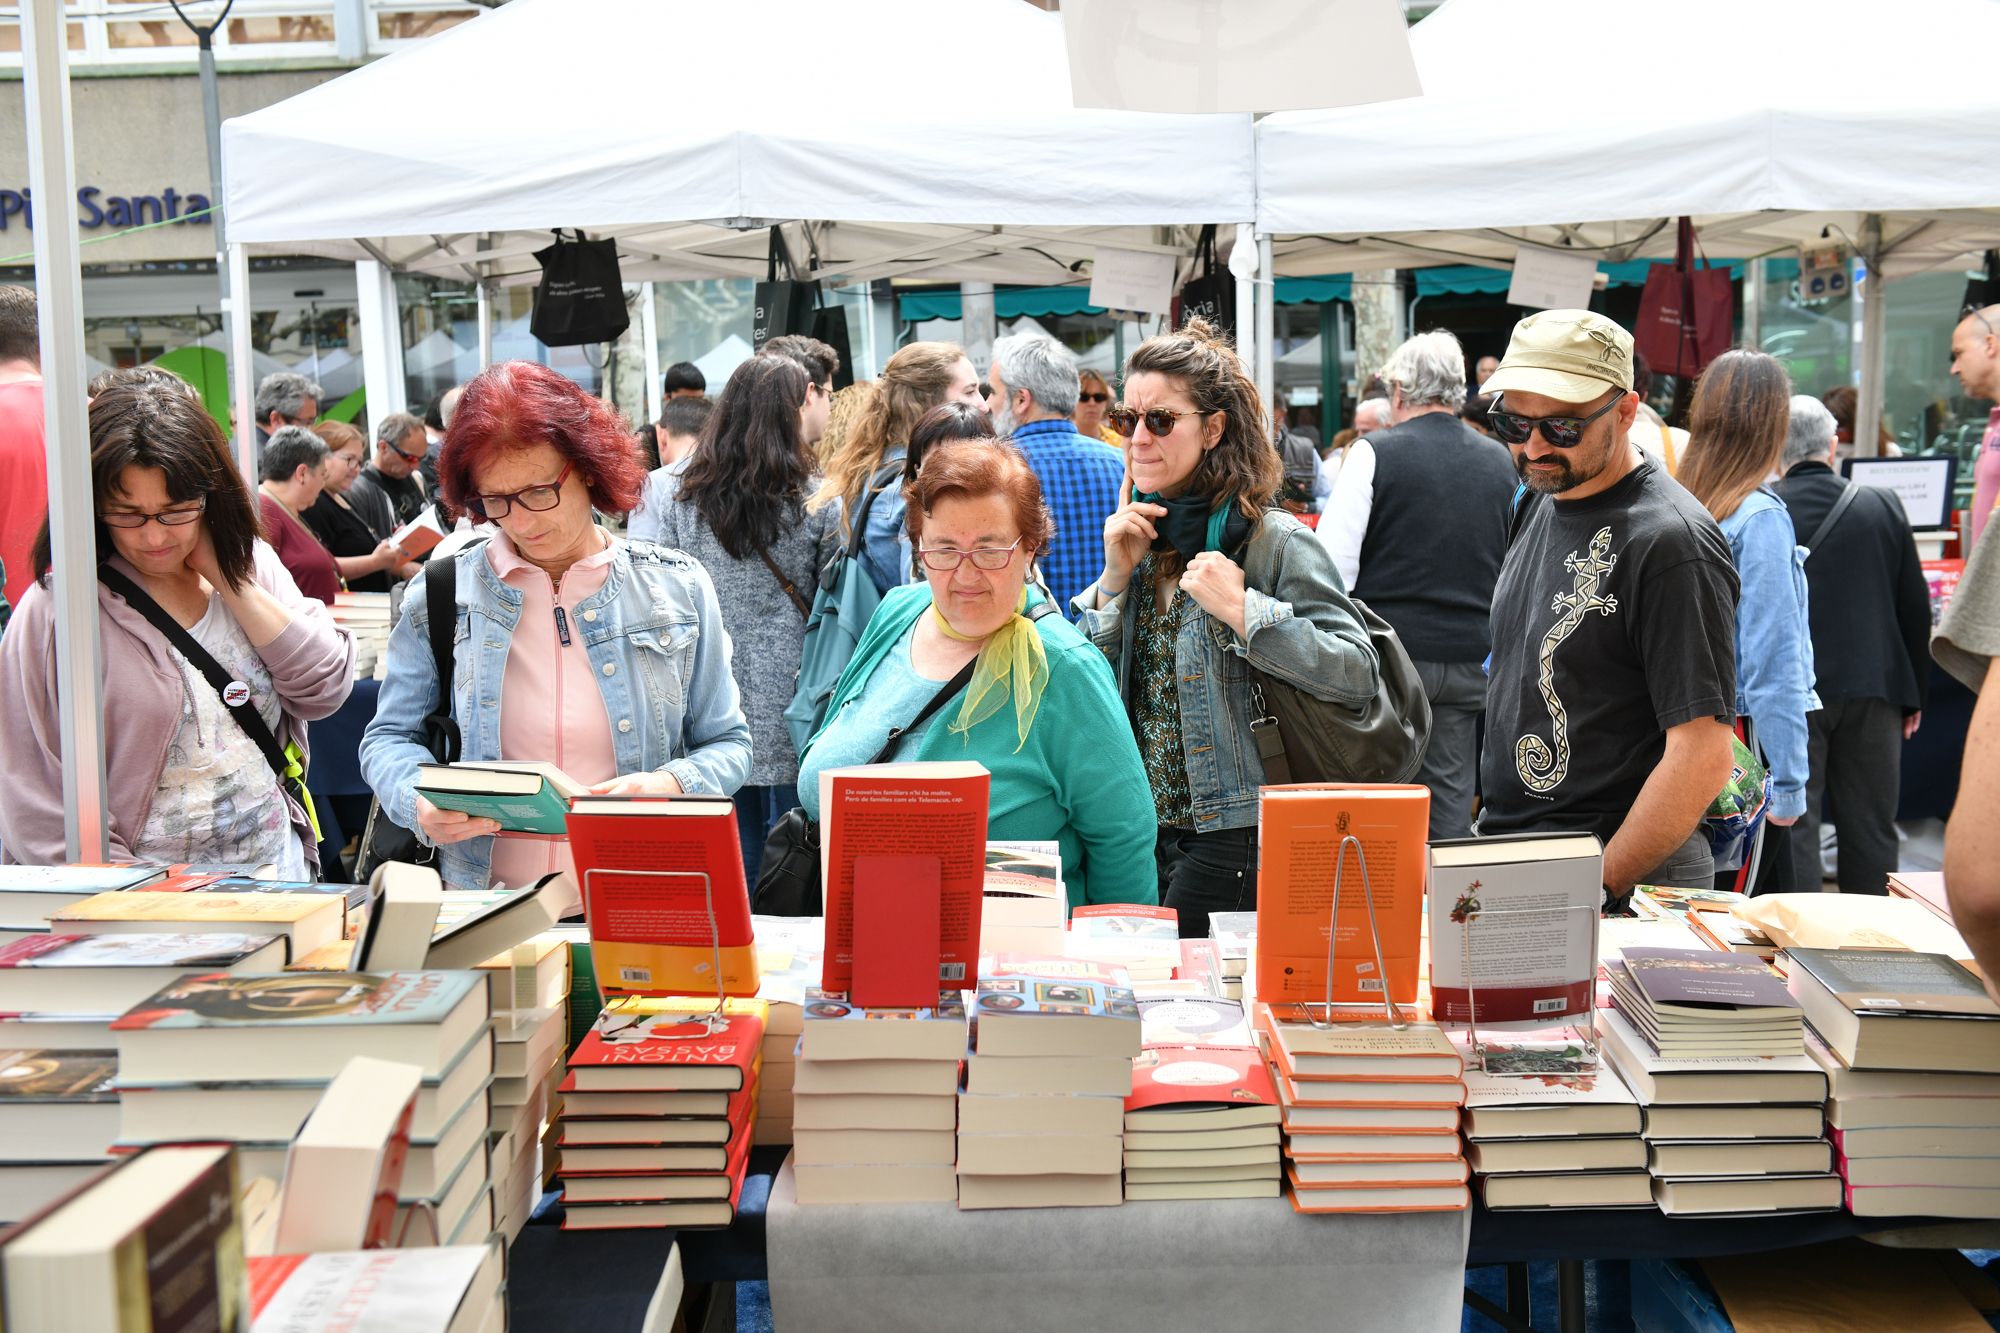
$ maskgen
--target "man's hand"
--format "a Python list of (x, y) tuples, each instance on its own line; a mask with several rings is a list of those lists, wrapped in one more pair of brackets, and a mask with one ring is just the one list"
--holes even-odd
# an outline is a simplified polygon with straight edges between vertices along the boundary
[(1607, 889), (1627, 890), (1658, 867), (1687, 840), (1729, 778), (1733, 762), (1732, 727), (1714, 718), (1701, 718), (1667, 729), (1663, 757), (1648, 777), (1625, 820), (1605, 848), (1602, 879)]

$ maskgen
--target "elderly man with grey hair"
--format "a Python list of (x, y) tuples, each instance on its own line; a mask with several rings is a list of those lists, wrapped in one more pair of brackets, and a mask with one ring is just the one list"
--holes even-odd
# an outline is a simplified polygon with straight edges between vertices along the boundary
[(1044, 334), (1014, 334), (995, 341), (988, 378), (990, 407), (996, 430), (1018, 446), (1036, 472), (1055, 522), (1055, 534), (1040, 569), (1056, 606), (1067, 616), (1072, 599), (1092, 583), (1102, 565), (1104, 524), (1121, 502), (1118, 490), (1125, 471), (1121, 453), (1100, 440), (1078, 434), (1072, 421), (1081, 387), (1076, 359), (1062, 344)]
[[(1507, 450), (1457, 418), (1466, 396), (1464, 353), (1452, 333), (1437, 331), (1415, 335), (1396, 349), (1381, 373), (1390, 388), (1388, 429), (1372, 429), (1349, 445), (1317, 531), (1349, 588), (1394, 627), (1418, 669), (1432, 706), (1432, 731), (1417, 779), (1431, 788), (1430, 838), (1470, 835), (1477, 731), (1487, 692), (1482, 664), (1490, 649), (1488, 620), (1506, 546), (1509, 506), (1518, 481)], [(1450, 543), (1450, 560), (1437, 558), (1444, 542)]]
[(1834, 471), (1836, 427), (1832, 414), (1818, 398), (1798, 394), (1791, 399), (1789, 431), (1780, 465), (1784, 477), (1774, 488), (1789, 510), (1798, 544), (1807, 549), (1808, 613), (1821, 710), (1807, 714), (1809, 771), (1805, 813), (1789, 841), (1795, 885), (1813, 887), (1822, 879), (1820, 812), (1829, 791), (1839, 815), (1837, 879), (1842, 892), (1884, 894), (1887, 876), (1899, 866), (1895, 823), (1901, 745), (1919, 726), (1929, 678), (1930, 600), (1908, 519), (1895, 492), (1853, 484)]
[(418, 470), (428, 448), (424, 421), (410, 413), (387, 414), (376, 426), (374, 454), (348, 489), (347, 501), (379, 541), (388, 538), (422, 510), (429, 497)]
[(286, 426), (310, 427), (318, 417), (320, 403), (324, 395), (321, 387), (305, 375), (292, 372), (274, 372), (260, 381), (255, 395), (254, 408), (260, 447), (269, 441), (272, 433)]

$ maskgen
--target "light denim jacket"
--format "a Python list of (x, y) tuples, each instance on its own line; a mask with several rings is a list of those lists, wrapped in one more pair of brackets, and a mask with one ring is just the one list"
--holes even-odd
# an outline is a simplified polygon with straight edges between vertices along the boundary
[[(859, 556), (861, 564), (882, 595), (914, 581), (914, 549), (906, 528), (906, 504), (901, 480), (891, 481), (873, 501), (866, 515), (864, 541)], [(900, 462), (906, 455), (905, 446), (892, 446), (884, 450), (882, 463)]]
[[(614, 554), (604, 586), (578, 604), (572, 623), (581, 635), (607, 709), (619, 775), (656, 770), (673, 774), (685, 792), (735, 794), (750, 770), (751, 740), (730, 666), (731, 650), (708, 574), (690, 556), (659, 546), (612, 537)], [(422, 743), (424, 721), (437, 699), (437, 668), (430, 649), (424, 572), (407, 589), (404, 614), (390, 635), (387, 668), (376, 711), (359, 748), (362, 772), (388, 815), (404, 828), (417, 829), (415, 787), (418, 765), (434, 761)], [(523, 598), (494, 572), (483, 544), (458, 554), (453, 716), (461, 728), (461, 759), (475, 761), (500, 758), (502, 681)], [(488, 836), (440, 847), (438, 870), (449, 888), (485, 888), (490, 875), (492, 839)]]
[(1736, 623), (1737, 713), (1751, 718), (1771, 774), (1770, 814), (1782, 818), (1804, 815), (1809, 762), (1807, 713), (1819, 709), (1808, 612), (1808, 587), (1793, 522), (1783, 501), (1769, 487), (1759, 487), (1719, 526), (1729, 543), (1741, 584)]
[[(1175, 632), (1175, 668), (1178, 676), (1183, 748), (1197, 832), (1256, 826), (1265, 769), (1249, 727), (1253, 717), (1249, 665), (1322, 699), (1359, 708), (1373, 698), (1380, 685), (1378, 657), (1328, 552), (1311, 531), (1289, 514), (1274, 509), (1264, 514), (1244, 549), (1246, 636), (1241, 636), (1189, 600)], [(1137, 617), (1127, 613), (1133, 597), (1150, 593), (1135, 582), (1117, 597), (1102, 600), (1094, 584), (1075, 599), (1079, 628), (1109, 657), (1128, 711), (1136, 691), (1130, 674)]]

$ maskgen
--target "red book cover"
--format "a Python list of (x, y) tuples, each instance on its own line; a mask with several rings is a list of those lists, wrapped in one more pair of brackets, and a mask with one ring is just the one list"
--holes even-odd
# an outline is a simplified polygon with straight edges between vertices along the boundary
[(1219, 975), (1213, 940), (1206, 938), (1183, 938), (1180, 942), (1180, 960), (1174, 979), (1193, 981), (1215, 989)]
[(1149, 1047), (1134, 1059), (1133, 1088), (1125, 1103), (1128, 1112), (1167, 1106), (1205, 1105), (1210, 1106), (1277, 1105), (1277, 1091), (1260, 1051), (1246, 1047)]
[(927, 993), (968, 988), (975, 979), (982, 910), (990, 774), (976, 762), (877, 764), (821, 773), (822, 871), (827, 933), (821, 989), (851, 993), (854, 989), (856, 859), (866, 856), (932, 856), (940, 865), (940, 940), (938, 977)]
[(941, 885), (938, 858), (930, 856), (860, 856), (855, 863), (853, 1001), (867, 1007), (919, 1007), (932, 1002), (937, 994), (941, 947)]
[[(607, 995), (716, 995), (754, 996), (760, 985), (734, 803), (718, 797), (578, 797), (566, 821), (592, 945), (592, 961), (599, 987)], [(722, 974), (715, 972), (719, 947)]]
[(680, 1014), (637, 1015), (607, 1008), (567, 1061), (578, 1091), (625, 1090), (668, 1091), (690, 1088), (741, 1088), (752, 1082), (759, 1063), (765, 1023), (761, 1013), (731, 1012), (722, 1031), (711, 1036), (700, 1023)]

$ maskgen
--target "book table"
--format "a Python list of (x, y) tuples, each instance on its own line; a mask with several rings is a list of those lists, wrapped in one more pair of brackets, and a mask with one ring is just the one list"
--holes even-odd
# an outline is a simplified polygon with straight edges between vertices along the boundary
[(966, 1211), (949, 1204), (800, 1207), (789, 1162), (773, 1180), (764, 1221), (772, 1310), (777, 1328), (826, 1333), (891, 1333), (895, 1330), (1088, 1328), (1094, 1333), (1157, 1333), (1161, 1328), (1330, 1327), (1426, 1331), (1458, 1327), (1469, 1220), (1468, 1212), (1300, 1216), (1285, 1198), (1133, 1202), (1120, 1207)]

